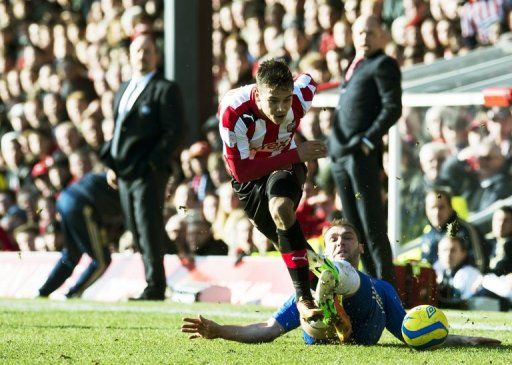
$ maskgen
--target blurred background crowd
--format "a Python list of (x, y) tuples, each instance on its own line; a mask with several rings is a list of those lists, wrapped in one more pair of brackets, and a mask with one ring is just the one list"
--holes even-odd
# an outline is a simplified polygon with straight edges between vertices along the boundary
[[(131, 73), (128, 52), (130, 41), (138, 32), (151, 30), (157, 35), (159, 48), (163, 48), (163, 0), (0, 0), (0, 251), (59, 251), (63, 243), (54, 203), (60, 191), (91, 171), (103, 171), (97, 155), (102, 143), (113, 137), (113, 97), (121, 82), (129, 79)], [(341, 81), (354, 55), (350, 26), (359, 15), (373, 14), (381, 19), (386, 31), (382, 47), (404, 67), (454, 57), (476, 47), (491, 45), (512, 29), (512, 0), (213, 0), (212, 37), (214, 103), (230, 89), (252, 83), (259, 62), (273, 57), (285, 60), (294, 74), (309, 73), (321, 85), (334, 85)], [(465, 221), (470, 213), (482, 211), (496, 201), (512, 195), (512, 117), (510, 108), (473, 107), (405, 108), (399, 126), (402, 142), (401, 186), (403, 227), (401, 243), (421, 236), (423, 258), (436, 265), (441, 283), (450, 274), (456, 266), (469, 264), (481, 273), (494, 270), (499, 276), (512, 272), (512, 210), (498, 210), (490, 221), (475, 228)], [(169, 183), (165, 214), (170, 253), (177, 253), (186, 261), (195, 255), (228, 254), (238, 263), (244, 255), (267, 254), (274, 249), (269, 241), (251, 225), (233, 193), (223, 159), (217, 118), (213, 116), (202, 123), (202, 137), (185, 148), (176, 156), (174, 174)], [(297, 215), (306, 236), (315, 246), (326, 222), (343, 214), (330, 172), (329, 159), (309, 164), (309, 174)], [(299, 140), (323, 140), (330, 133), (333, 110), (314, 107), (301, 121)], [(443, 259), (445, 245), (438, 245), (452, 222), (458, 222), (461, 240), (462, 261)], [(130, 235), (123, 230), (121, 213), (119, 219), (108, 223), (112, 253), (133, 250)]]

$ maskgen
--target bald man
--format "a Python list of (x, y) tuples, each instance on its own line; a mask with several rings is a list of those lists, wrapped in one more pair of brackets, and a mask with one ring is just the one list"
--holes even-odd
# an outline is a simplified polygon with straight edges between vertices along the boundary
[(329, 155), (332, 161), (332, 173), (341, 197), (344, 217), (355, 225), (358, 231), (362, 232), (366, 248), (362, 258), (365, 269), (371, 276), (380, 278), (394, 284), (394, 271), (392, 263), (392, 254), (387, 233), (386, 217), (381, 194), (381, 180), (383, 145), (382, 138), (401, 115), (402, 108), (401, 99), (401, 74), (397, 62), (382, 51), (383, 35), (380, 23), (374, 16), (361, 16), (354, 23), (352, 30), (356, 56), (347, 70), (341, 88), (340, 96), (333, 123), (333, 131), (328, 140)]

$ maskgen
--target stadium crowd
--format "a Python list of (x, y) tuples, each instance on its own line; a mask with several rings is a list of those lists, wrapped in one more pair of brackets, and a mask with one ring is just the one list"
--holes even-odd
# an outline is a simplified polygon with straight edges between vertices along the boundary
[[(113, 97), (121, 82), (130, 78), (128, 51), (130, 39), (140, 32), (154, 32), (162, 45), (162, 0), (44, 0), (33, 2), (18, 0), (1, 0), (0, 5), (0, 251), (58, 251), (62, 246), (62, 234), (54, 205), (59, 192), (89, 172), (104, 170), (98, 158), (99, 148), (113, 135)], [(360, 14), (372, 14), (381, 19), (385, 28), (385, 51), (404, 67), (441, 58), (448, 59), (477, 47), (496, 43), (502, 33), (512, 30), (512, 2), (508, 0), (344, 0), (214, 0), (212, 23), (213, 80), (216, 101), (229, 90), (253, 82), (258, 63), (269, 58), (284, 59), (294, 74), (309, 73), (319, 84), (334, 85), (342, 80), (354, 55), (350, 26)], [(424, 258), (435, 267), (448, 299), (467, 299), (466, 291), (455, 283), (468, 285), (469, 279), (454, 279), (465, 265), (471, 265), (479, 274), (471, 276), (470, 293), (481, 291), (488, 272), (512, 282), (512, 212), (507, 208), (496, 211), (491, 223), (476, 228), (464, 221), (469, 212), (481, 211), (496, 201), (512, 195), (512, 116), (510, 108), (434, 107), (426, 109), (405, 108), (398, 123), (402, 139), (402, 243), (421, 235)], [(195, 255), (230, 254), (238, 264), (245, 255), (270, 253), (274, 246), (249, 222), (232, 190), (229, 175), (224, 164), (217, 117), (213, 116), (202, 125), (203, 137), (181, 151), (176, 158), (174, 173), (169, 183), (165, 210), (166, 228), (171, 243), (166, 251), (181, 255), (185, 264), (191, 264)], [(329, 158), (308, 164), (309, 174), (297, 215), (306, 236), (313, 245), (318, 244), (324, 223), (343, 213), (330, 172)], [(298, 137), (304, 140), (323, 140), (330, 134), (333, 110), (312, 108), (302, 120)], [(134, 250), (131, 236), (123, 230), (120, 218), (108, 223), (112, 252)], [(448, 260), (449, 245), (441, 242), (446, 235), (448, 224), (458, 221), (460, 260)], [(429, 199), (433, 190), (435, 199)]]

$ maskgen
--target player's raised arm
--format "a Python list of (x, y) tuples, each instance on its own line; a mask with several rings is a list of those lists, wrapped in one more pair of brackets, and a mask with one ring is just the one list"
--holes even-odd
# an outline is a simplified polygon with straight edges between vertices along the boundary
[(270, 318), (267, 322), (256, 323), (247, 325), (222, 325), (212, 320), (206, 318), (199, 315), (199, 318), (183, 318), (183, 323), (181, 328), (181, 332), (190, 334), (189, 339), (203, 338), (208, 339), (214, 339), (219, 338), (227, 340), (245, 343), (254, 343), (271, 342), (282, 334), (283, 330), (279, 324), (274, 318)]

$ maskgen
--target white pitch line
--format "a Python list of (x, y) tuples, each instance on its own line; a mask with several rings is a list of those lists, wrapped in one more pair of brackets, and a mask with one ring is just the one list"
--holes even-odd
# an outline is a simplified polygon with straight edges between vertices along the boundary
[(16, 303), (14, 306), (12, 302), (5, 303), (0, 301), (0, 310), (20, 311), (31, 312), (45, 312), (51, 310), (86, 312), (90, 311), (95, 312), (122, 312), (145, 313), (170, 314), (202, 315), (215, 316), (235, 317), (253, 319), (257, 319), (268, 318), (272, 312), (264, 313), (239, 312), (230, 310), (214, 310), (197, 308), (196, 310), (184, 308), (175, 308), (132, 306), (98, 305), (83, 303), (49, 302), (33, 303)]
[(455, 329), (472, 330), (478, 330), (499, 331), (512, 331), (512, 326), (502, 325), (493, 325), (477, 323), (473, 324), (465, 323), (460, 324), (458, 323), (453, 323), (449, 325), (451, 326), (450, 327)]

